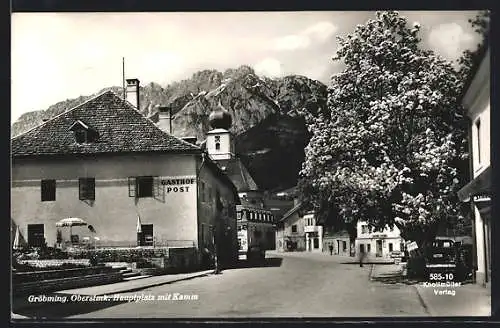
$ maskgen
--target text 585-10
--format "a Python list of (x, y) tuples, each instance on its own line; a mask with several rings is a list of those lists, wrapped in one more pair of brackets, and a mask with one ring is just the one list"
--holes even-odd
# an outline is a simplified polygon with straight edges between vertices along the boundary
[(430, 273), (429, 276), (429, 280), (432, 281), (451, 281), (455, 278), (454, 277), (453, 273)]

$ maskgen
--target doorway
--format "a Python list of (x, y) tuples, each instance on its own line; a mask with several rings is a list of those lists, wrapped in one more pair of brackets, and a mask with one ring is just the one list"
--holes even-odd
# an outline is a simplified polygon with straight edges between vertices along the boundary
[(383, 250), (382, 245), (382, 240), (376, 240), (376, 257), (382, 257)]

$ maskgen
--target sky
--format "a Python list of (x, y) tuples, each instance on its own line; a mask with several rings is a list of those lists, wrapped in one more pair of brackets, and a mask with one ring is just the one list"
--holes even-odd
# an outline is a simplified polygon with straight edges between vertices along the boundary
[[(165, 87), (169, 83), (189, 78), (193, 73), (203, 69), (216, 69), (220, 71), (245, 65), (253, 67), (257, 74), (275, 77), (298, 74), (329, 84), (330, 76), (343, 68), (340, 64), (332, 61), (337, 45), (336, 36), (344, 36), (353, 32), (357, 25), (375, 17), (375, 12), (302, 11), (298, 12), (229, 12), (111, 13), (13, 13), (11, 19), (11, 124), (25, 112), (47, 109), (52, 104), (83, 95), (91, 95), (106, 87), (122, 85), (122, 58), (125, 58), (125, 78), (139, 78), (142, 85), (155, 82)], [(475, 47), (479, 40), (467, 20), (475, 16), (476, 11), (400, 11), (410, 23), (417, 22), (421, 24), (422, 46), (435, 51), (451, 61), (456, 60), (463, 50)]]

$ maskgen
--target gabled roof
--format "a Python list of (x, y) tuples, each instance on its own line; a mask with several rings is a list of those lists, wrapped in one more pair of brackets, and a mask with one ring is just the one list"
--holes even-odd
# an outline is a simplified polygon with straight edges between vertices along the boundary
[(280, 222), (282, 222), (289, 218), (292, 215), (298, 211), (303, 207), (303, 203), (299, 203), (291, 209), (286, 213), (283, 216), (280, 220)]
[[(111, 91), (107, 91), (81, 104), (58, 115), (38, 126), (26, 132), (11, 139), (11, 149), (13, 157), (56, 155), (93, 154), (137, 152), (202, 152), (199, 147), (163, 132), (150, 120), (144, 117), (134, 106)], [(69, 128), (79, 120), (99, 132), (99, 137), (95, 142), (84, 144), (78, 144)]]
[(239, 158), (233, 158), (228, 160), (218, 160), (216, 161), (226, 174), (233, 182), (239, 192), (252, 191), (258, 191), (259, 188), (245, 166)]

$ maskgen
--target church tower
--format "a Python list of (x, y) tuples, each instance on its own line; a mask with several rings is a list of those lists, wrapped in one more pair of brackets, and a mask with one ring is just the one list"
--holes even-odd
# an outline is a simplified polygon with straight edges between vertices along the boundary
[(231, 134), (229, 130), (232, 123), (232, 118), (229, 112), (223, 107), (220, 102), (217, 107), (209, 116), (209, 124), (212, 129), (207, 133), (206, 146), (209, 155), (212, 160), (228, 160), (234, 158), (234, 145)]

